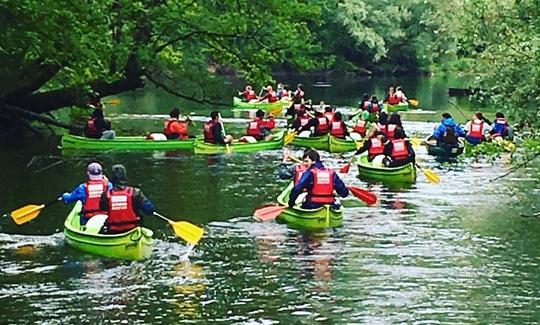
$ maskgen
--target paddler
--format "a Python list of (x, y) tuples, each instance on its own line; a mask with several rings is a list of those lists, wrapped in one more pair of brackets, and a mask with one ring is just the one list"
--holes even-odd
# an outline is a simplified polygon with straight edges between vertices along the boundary
[(117, 164), (112, 167), (112, 188), (101, 195), (100, 204), (100, 210), (107, 211), (108, 217), (105, 222), (105, 226), (102, 228), (101, 233), (110, 234), (123, 233), (133, 229), (140, 225), (141, 217), (143, 213), (150, 215), (154, 213), (154, 207), (152, 203), (142, 192), (139, 188), (127, 186), (127, 171), (123, 165)]
[(233, 141), (232, 136), (225, 134), (219, 111), (212, 111), (210, 115), (211, 120), (204, 124), (204, 142), (210, 143), (224, 145)]
[(341, 197), (346, 197), (350, 192), (334, 170), (325, 168), (321, 161), (318, 152), (314, 150), (310, 150), (305, 152), (303, 156), (303, 164), (306, 169), (301, 176), (292, 190), (290, 194), (288, 203), (289, 207), (293, 207), (298, 196), (305, 190), (308, 194), (301, 207), (307, 209), (315, 209), (329, 203), (334, 208), (338, 208), (340, 204), (335, 198), (334, 191)]
[(67, 192), (62, 195), (62, 199), (64, 203), (68, 204), (73, 202), (80, 201), (84, 204), (80, 215), (80, 224), (84, 226), (91, 217), (102, 214), (107, 214), (107, 210), (100, 210), (100, 199), (102, 194), (113, 187), (112, 183), (108, 181), (102, 171), (102, 166), (96, 162), (92, 162), (87, 167), (87, 173), (88, 181), (79, 185), (70, 193)]

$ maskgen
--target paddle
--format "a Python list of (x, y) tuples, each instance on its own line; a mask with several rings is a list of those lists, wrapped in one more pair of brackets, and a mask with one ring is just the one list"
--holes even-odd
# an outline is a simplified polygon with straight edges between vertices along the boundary
[[(232, 149), (229, 143), (225, 143), (226, 148), (226, 152), (227, 154), (231, 154), (232, 153)], [(222, 121), (221, 120), (221, 116), (219, 113), (219, 118), (222, 129), (223, 136), (225, 137), (226, 135), (224, 125)]]
[(61, 201), (62, 197), (59, 197), (54, 200), (45, 204), (37, 205), (27, 205), (11, 212), (10, 215), (16, 224), (19, 225), (26, 223), (36, 218), (40, 213), (42, 209), (49, 206)]
[(103, 102), (103, 104), (112, 105), (117, 105), (121, 103), (121, 100), (119, 99), (111, 99), (111, 100)]
[(411, 106), (418, 107), (419, 105), (419, 100), (415, 99), (409, 99), (408, 102)]
[(204, 233), (204, 229), (186, 221), (173, 221), (162, 215), (156, 212), (152, 214), (168, 222), (172, 227), (176, 235), (180, 237), (186, 241), (191, 244), (197, 244), (202, 237)]
[(289, 133), (285, 136), (284, 143), (285, 146), (290, 144), (294, 139), (297, 134), (297, 132), (295, 131), (291, 133)]
[(341, 173), (345, 173), (345, 174), (349, 173), (350, 167), (351, 165), (354, 161), (356, 157), (357, 156), (353, 155), (348, 163), (340, 168), (339, 171)]
[(287, 208), (287, 206), (277, 206), (271, 205), (273, 206), (268, 206), (255, 210), (253, 215), (255, 220), (263, 222), (273, 220)]
[(435, 172), (429, 169), (424, 168), (422, 167), (417, 163), (415, 163), (416, 167), (420, 169), (424, 174), (429, 182), (432, 183), (440, 183), (440, 176)]
[(416, 137), (412, 137), (411, 142), (416, 149), (419, 147), (422, 142), (421, 140)]

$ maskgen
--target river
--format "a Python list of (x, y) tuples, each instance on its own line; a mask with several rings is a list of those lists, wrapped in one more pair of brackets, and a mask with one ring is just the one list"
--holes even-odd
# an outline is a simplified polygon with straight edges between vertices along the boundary
[[(0, 323), (10, 324), (19, 323), (108, 323), (285, 324), (488, 323), (520, 324), (535, 323), (540, 319), (540, 271), (540, 220), (528, 216), (539, 209), (538, 165), (534, 164), (496, 182), (488, 181), (509, 169), (503, 158), (492, 163), (456, 164), (439, 164), (421, 146), (417, 151), (420, 163), (436, 171), (443, 178), (439, 185), (429, 184), (420, 171), (416, 184), (406, 187), (392, 187), (360, 180), (355, 166), (343, 178), (346, 183), (367, 188), (380, 196), (380, 205), (368, 208), (351, 197), (343, 201), (346, 207), (343, 227), (323, 234), (306, 234), (277, 223), (257, 223), (252, 220), (253, 209), (273, 201), (287, 183), (276, 178), (283, 151), (266, 151), (249, 154), (202, 156), (184, 152), (100, 153), (67, 153), (58, 149), (59, 139), (52, 137), (41, 142), (0, 149), (1, 155), (2, 186), (0, 190), (0, 210), (2, 214), (27, 204), (47, 202), (83, 181), (88, 160), (98, 158), (108, 171), (113, 163), (123, 163), (127, 167), (129, 182), (140, 187), (154, 202), (159, 212), (176, 220), (187, 220), (204, 226), (206, 233), (199, 245), (188, 255), (186, 245), (159, 219), (145, 217), (144, 224), (155, 231), (157, 240), (152, 258), (141, 262), (120, 261), (86, 255), (65, 246), (62, 232), (63, 222), (70, 208), (61, 204), (47, 208), (31, 223), (18, 227), (8, 218), (0, 219)], [(467, 114), (476, 108), (464, 99), (448, 98), (446, 88), (462, 86), (462, 81), (442, 78), (392, 79), (350, 79), (338, 77), (325, 80), (332, 86), (314, 87), (315, 79), (299, 78), (286, 81), (292, 85), (299, 81), (306, 84), (308, 97), (342, 106), (355, 106), (364, 91), (382, 97), (389, 84), (402, 84), (409, 96), (418, 98), (425, 113), (404, 115), (406, 131), (419, 137), (428, 136), (443, 110), (448, 110), (461, 121), (466, 120), (450, 101)], [(125, 130), (145, 131), (161, 126), (160, 119), (147, 119), (157, 114), (166, 114), (174, 104), (199, 114), (196, 109), (154, 89), (147, 89), (121, 95), (122, 104), (105, 110), (121, 134)], [(351, 155), (322, 153), (323, 159), (330, 167), (341, 167)], [(244, 124), (230, 123), (231, 132), (240, 132)], [(126, 118), (125, 114), (144, 114), (143, 118)], [(227, 87), (242, 87), (237, 82)]]

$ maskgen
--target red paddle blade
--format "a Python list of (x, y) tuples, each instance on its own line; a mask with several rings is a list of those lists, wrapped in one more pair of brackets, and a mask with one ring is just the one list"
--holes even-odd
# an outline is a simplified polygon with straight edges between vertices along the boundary
[(349, 189), (352, 193), (355, 196), (364, 202), (368, 205), (373, 205), (377, 203), (378, 199), (377, 195), (372, 192), (362, 189), (358, 187), (350, 186)]
[(287, 208), (286, 206), (268, 206), (266, 207), (257, 209), (254, 213), (254, 219), (260, 221), (270, 221), (275, 219), (283, 210)]
[(341, 172), (339, 173), (349, 173), (350, 167), (351, 164), (349, 163), (341, 167), (339, 171)]

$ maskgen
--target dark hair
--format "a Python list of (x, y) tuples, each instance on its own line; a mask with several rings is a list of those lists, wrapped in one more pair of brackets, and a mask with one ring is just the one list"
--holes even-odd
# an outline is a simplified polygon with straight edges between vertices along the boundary
[(388, 124), (394, 124), (400, 126), (398, 127), (402, 127), (402, 124), (400, 116), (398, 113), (393, 113), (390, 117), (388, 121)]
[(475, 116), (476, 115), (478, 119), (483, 120), (484, 120), (483, 113), (479, 112), (475, 112)]
[(371, 101), (374, 102), (378, 102), (377, 96), (374, 95), (371, 97)]
[(312, 149), (307, 149), (304, 151), (303, 158), (304, 159), (307, 157), (314, 162), (316, 162), (320, 160), (320, 156), (318, 152)]
[(258, 117), (262, 119), (265, 115), (265, 112), (260, 109), (256, 111), (256, 117)]
[(117, 164), (112, 166), (112, 173), (111, 182), (115, 185), (126, 185), (127, 179), (127, 173), (126, 169), (123, 165), (119, 164)]
[(319, 111), (315, 111), (315, 117), (318, 117), (316, 118), (321, 117), (323, 116), (323, 113)]
[(302, 89), (300, 90), (304, 90), (304, 88), (303, 84), (299, 83), (297, 86), (297, 88)]
[(340, 112), (335, 112), (334, 116), (334, 120), (336, 121), (340, 121), (342, 120), (342, 116)]
[(214, 120), (218, 118), (219, 114), (219, 112), (217, 111), (212, 111), (210, 114), (211, 119)]
[(99, 118), (99, 117), (103, 118), (104, 117), (103, 110), (100, 108), (96, 108), (92, 113), (92, 117), (95, 118)]
[(403, 129), (399, 127), (400, 128), (396, 128), (394, 135), (396, 139), (401, 139), (405, 138), (405, 133)]
[(452, 116), (447, 112), (446, 112), (442, 114), (442, 118), (445, 119), (452, 118)]
[(324, 108), (325, 112), (332, 112), (333, 108), (332, 106), (328, 106)]
[(382, 136), (384, 140), (386, 140), (386, 136), (384, 132), (380, 131), (375, 131), (372, 137), (376, 137), (380, 135)]
[(171, 116), (169, 117), (175, 118), (179, 118), (180, 113), (180, 109), (175, 107), (175, 108), (172, 109), (169, 114)]
[(363, 96), (363, 101), (368, 101), (369, 99), (369, 95), (366, 93), (364, 93)]
[(379, 113), (379, 123), (383, 125), (389, 124), (388, 123), (388, 117), (386, 112), (383, 112)]
[(505, 118), (505, 115), (501, 112), (497, 112), (495, 116), (497, 118)]
[(401, 90), (402, 90), (402, 87), (401, 86), (397, 86), (395, 89), (396, 91)]

